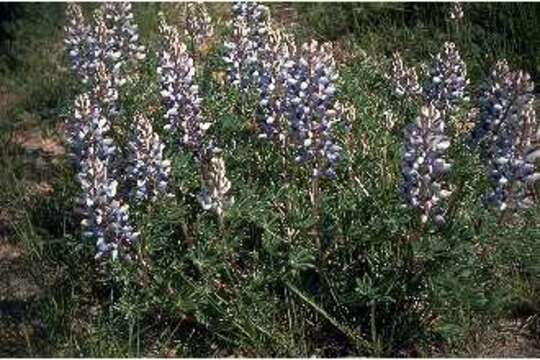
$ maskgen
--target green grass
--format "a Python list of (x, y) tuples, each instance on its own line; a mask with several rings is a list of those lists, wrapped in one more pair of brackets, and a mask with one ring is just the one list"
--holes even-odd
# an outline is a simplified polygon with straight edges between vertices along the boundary
[[(37, 160), (11, 141), (13, 131), (36, 127), (55, 135), (55, 125), (65, 118), (78, 90), (62, 57), (63, 4), (25, 4), (22, 16), (10, 26), (9, 60), (3, 61), (0, 96), (12, 98), (0, 110), (1, 145), (0, 206), (13, 212), (11, 241), (17, 242), (27, 251), (29, 262), (44, 286), (49, 282), (47, 296), (36, 304), (45, 339), (36, 350), (42, 355), (95, 357), (159, 355), (192, 356), (327, 356), (368, 355), (373, 356), (428, 355), (441, 352), (447, 355), (477, 355), (487, 339), (478, 339), (484, 328), (510, 316), (539, 316), (538, 208), (522, 212), (500, 226), (497, 215), (484, 208), (479, 200), (488, 185), (478, 158), (455, 140), (451, 153), (456, 169), (451, 180), (456, 187), (452, 216), (445, 228), (419, 228), (413, 214), (402, 206), (397, 190), (400, 129), (414, 118), (415, 109), (395, 99), (384, 76), (389, 52), (400, 48), (409, 62), (425, 61), (454, 30), (435, 24), (422, 24), (428, 10), (399, 4), (338, 5), (329, 3), (299, 5), (303, 19), (297, 35), (338, 40), (347, 60), (341, 68), (340, 96), (355, 105), (357, 112), (336, 181), (322, 183), (321, 218), (315, 217), (308, 198), (308, 174), (301, 168), (283, 165), (277, 153), (254, 137), (234, 92), (223, 88), (210, 74), (222, 68), (219, 45), (208, 54), (209, 71), (204, 73), (205, 113), (216, 122), (212, 130), (225, 150), (224, 157), (236, 200), (221, 232), (215, 217), (202, 211), (194, 196), (201, 185), (193, 159), (169, 147), (176, 199), (160, 202), (150, 207), (134, 208), (132, 216), (148, 247), (148, 269), (132, 264), (98, 264), (93, 258), (92, 244), (81, 241), (73, 201), (78, 189), (67, 161), (48, 162), (44, 170), (27, 167)], [(471, 4), (473, 36), (457, 35), (471, 73), (472, 88), (477, 88), (487, 65), (502, 54), (534, 73), (534, 36), (506, 48), (500, 43), (516, 41), (507, 34), (490, 33), (504, 15), (519, 8), (528, 24), (510, 20), (518, 29), (529, 29), (538, 7), (523, 3), (523, 8), (489, 7), (491, 16), (483, 19), (480, 4)], [(160, 103), (155, 84), (154, 58), (150, 54), (139, 83), (122, 95), (128, 114)], [(150, 49), (155, 49), (157, 4), (136, 4), (134, 8), (143, 39)], [(45, 178), (54, 188), (51, 198), (33, 196), (20, 203), (27, 190), (20, 180)], [(393, 132), (385, 129), (383, 111), (392, 109), (400, 119)], [(488, 58), (478, 47), (480, 29), (490, 35)], [(222, 7), (213, 8), (215, 16), (224, 14)], [(285, 171), (291, 180), (285, 185), (282, 176)], [(352, 23), (347, 7), (354, 6)], [(217, 33), (225, 33), (222, 20)], [(159, 122), (160, 110), (152, 116)]]

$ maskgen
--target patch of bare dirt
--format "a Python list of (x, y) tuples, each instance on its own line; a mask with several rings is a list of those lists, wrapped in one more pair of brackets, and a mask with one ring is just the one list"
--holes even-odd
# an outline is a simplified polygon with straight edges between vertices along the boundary
[(27, 193), (26, 193), (29, 198), (40, 197), (47, 197), (51, 195), (53, 191), (53, 188), (49, 183), (45, 181), (40, 181), (42, 182), (30, 182), (27, 186)]
[(491, 325), (485, 324), (485, 326), (471, 334), (467, 342), (466, 348), (460, 349), (449, 355), (444, 348), (433, 347), (428, 356), (436, 358), (453, 356), (476, 358), (480, 357), (485, 358), (540, 358), (540, 338), (538, 333), (540, 322), (537, 314), (532, 316), (512, 319), (501, 319), (495, 324)]
[(493, 336), (494, 340), (493, 344), (489, 344), (482, 349), (480, 356), (485, 357), (489, 357), (506, 358), (511, 357), (515, 358), (540, 357), (540, 345), (537, 340), (533, 336), (531, 332), (530, 323), (534, 319), (530, 318), (524, 318), (501, 321), (498, 325), (493, 334), (485, 334), (488, 336)]
[(21, 99), (20, 97), (10, 92), (4, 87), (0, 87), (0, 115), (4, 115), (8, 113), (10, 109), (18, 103)]
[(13, 230), (11, 226), (11, 221), (10, 221), (13, 217), (13, 215), (6, 209), (0, 209), (0, 243), (5, 240), (12, 234)]
[(25, 149), (29, 151), (40, 151), (50, 156), (57, 156), (65, 154), (65, 149), (58, 140), (48, 137), (44, 137), (40, 130), (35, 129), (30, 131), (18, 131), (14, 136), (13, 141)]
[(4, 261), (13, 260), (19, 258), (22, 254), (22, 252), (20, 248), (14, 245), (7, 243), (0, 243), (0, 262)]
[(272, 19), (282, 26), (285, 27), (293, 27), (298, 26), (299, 17), (296, 9), (292, 3), (275, 3), (272, 7)]
[[(33, 356), (41, 353), (45, 336), (42, 332), (41, 321), (36, 312), (39, 305), (45, 297), (47, 292), (53, 285), (49, 281), (52, 276), (35, 271), (35, 267), (29, 261), (21, 245), (15, 244), (11, 241), (14, 235), (13, 224), (19, 221), (18, 214), (20, 210), (15, 203), (8, 208), (0, 210), (0, 357), (27, 356)], [(22, 192), (18, 198), (18, 205), (30, 206), (36, 198), (49, 198), (53, 192), (53, 188), (47, 180), (52, 173), (53, 165), (65, 152), (64, 148), (56, 136), (50, 136), (38, 128), (34, 119), (30, 119), (22, 128), (15, 131), (10, 139), (11, 144), (25, 149), (25, 154), (20, 154), (20, 149), (16, 155), (24, 166), (25, 172), (31, 175), (29, 179), (20, 179)]]
[(31, 318), (32, 309), (36, 301), (43, 297), (44, 293), (43, 287), (36, 280), (29, 270), (28, 264), (25, 263), (22, 250), (15, 245), (2, 242), (0, 246), (0, 357), (9, 356), (29, 356), (33, 355), (35, 347), (42, 337), (40, 334), (41, 328), (40, 322)]

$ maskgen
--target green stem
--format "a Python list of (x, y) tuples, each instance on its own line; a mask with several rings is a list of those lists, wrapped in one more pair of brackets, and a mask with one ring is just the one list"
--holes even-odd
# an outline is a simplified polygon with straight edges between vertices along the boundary
[(304, 294), (297, 288), (289, 282), (285, 281), (285, 286), (293, 293), (297, 296), (314, 310), (318, 313), (324, 318), (338, 330), (345, 335), (356, 344), (359, 348), (363, 348), (371, 350), (374, 347), (369, 342), (361, 338), (357, 332), (344, 325), (341, 324), (318, 305), (314, 301)]
[(370, 315), (371, 331), (372, 343), (376, 344), (377, 350), (376, 352), (378, 353), (378, 344), (376, 328), (376, 321), (375, 323), (376, 315), (375, 317), (376, 311), (376, 305), (374, 301), (370, 306)]

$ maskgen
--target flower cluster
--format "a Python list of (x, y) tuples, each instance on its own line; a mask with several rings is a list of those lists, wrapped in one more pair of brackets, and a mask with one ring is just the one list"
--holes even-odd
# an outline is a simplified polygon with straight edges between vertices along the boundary
[(87, 41), (90, 31), (90, 27), (87, 25), (80, 6), (75, 3), (68, 3), (66, 10), (66, 25), (64, 28), (65, 33), (64, 42), (70, 65), (76, 77), (83, 83), (87, 82), (89, 77), (88, 70), (88, 46)]
[(128, 207), (122, 203), (121, 199), (117, 193), (118, 184), (111, 169), (116, 149), (112, 139), (108, 136), (109, 128), (108, 121), (102, 116), (99, 106), (92, 103), (88, 94), (83, 94), (76, 99), (73, 117), (70, 123), (70, 133), (68, 137), (78, 173), (77, 177), (81, 187), (81, 194), (79, 198), (79, 211), (83, 217), (81, 223), (84, 238), (96, 239), (97, 257), (110, 254), (115, 260), (119, 253), (126, 257), (130, 244), (139, 236), (133, 230), (128, 221)]
[(227, 66), (226, 75), (226, 80), (228, 84), (238, 88), (243, 92), (247, 91), (249, 86), (249, 73), (247, 69), (249, 67), (248, 60), (250, 44), (247, 36), (249, 31), (248, 27), (244, 20), (239, 19), (234, 22), (233, 34), (231, 40), (224, 43), (226, 51), (225, 55), (223, 59)]
[(534, 198), (531, 185), (540, 179), (540, 172), (536, 171), (535, 163), (540, 157), (540, 132), (537, 128), (535, 114), (532, 102), (524, 106), (521, 113), (514, 119), (516, 123), (511, 126), (506, 126), (502, 129), (493, 149), (489, 162), (489, 180), (493, 189), (488, 193), (487, 198), (488, 203), (494, 206), (499, 210), (528, 208), (534, 205)]
[[(80, 6), (76, 4), (69, 4), (66, 11), (67, 21), (65, 28), (65, 37), (64, 41), (71, 65), (77, 76), (85, 84), (91, 82), (91, 89), (96, 85), (101, 86), (102, 90), (106, 87), (120, 87), (129, 79), (128, 65), (132, 65), (145, 58), (145, 48), (140, 44), (137, 27), (133, 22), (133, 16), (130, 3), (105, 3), (93, 13), (94, 24), (86, 25)], [(101, 95), (96, 95), (97, 100), (101, 101)], [(112, 102), (111, 98), (107, 99)]]
[(166, 110), (165, 117), (165, 130), (170, 131), (180, 136), (182, 146), (193, 153), (197, 157), (202, 157), (206, 145), (203, 141), (204, 135), (211, 125), (210, 121), (205, 123), (201, 109), (202, 100), (199, 95), (198, 88), (195, 82), (195, 69), (193, 59), (188, 52), (185, 44), (180, 41), (180, 36), (175, 28), (168, 25), (162, 16), (160, 23), (161, 45), (158, 55), (159, 59), (158, 72), (161, 96)]
[(73, 116), (67, 124), (68, 132), (68, 142), (71, 149), (71, 154), (77, 169), (81, 163), (88, 155), (88, 148), (92, 147), (95, 153), (99, 158), (108, 163), (113, 161), (116, 148), (113, 143), (113, 139), (109, 135), (110, 125), (106, 118), (102, 116), (100, 107), (92, 103), (88, 94), (82, 94), (75, 100)]
[(383, 112), (384, 121), (384, 125), (386, 129), (386, 130), (391, 131), (393, 130), (397, 122), (397, 120), (396, 116), (393, 112), (392, 110), (388, 109)]
[(528, 74), (521, 71), (511, 71), (505, 62), (498, 62), (491, 76), (491, 85), (485, 90), (481, 99), (481, 111), (479, 121), (472, 137), (477, 140), (482, 146), (489, 170), (489, 178), (492, 188), (486, 199), (488, 203), (500, 210), (526, 208), (533, 205), (533, 198), (530, 185), (540, 179), (540, 173), (536, 172), (535, 162), (540, 156), (540, 129), (537, 124), (534, 106), (533, 84)]
[(78, 179), (81, 187), (81, 195), (79, 201), (80, 208), (79, 210), (83, 217), (81, 223), (84, 237), (96, 240), (96, 258), (100, 258), (106, 255), (110, 255), (114, 261), (120, 255), (129, 259), (129, 248), (139, 235), (129, 224), (128, 205), (124, 205), (117, 194), (118, 182), (108, 175), (108, 163), (99, 157), (94, 146), (90, 146), (86, 157), (81, 163), (81, 169), (78, 175)]
[(111, 2), (102, 4), (103, 13), (105, 17), (107, 28), (111, 35), (115, 47), (121, 55), (118, 66), (124, 67), (130, 64), (135, 64), (140, 61), (145, 59), (146, 55), (145, 48), (139, 41), (138, 27), (133, 21), (134, 18), (131, 7), (131, 3), (127, 2)]
[(257, 118), (260, 130), (259, 137), (265, 139), (271, 139), (279, 141), (282, 143), (287, 135), (286, 125), (283, 124), (284, 109), (285, 79), (284, 65), (293, 60), (296, 50), (290, 39), (280, 31), (269, 28), (269, 39), (260, 52), (260, 59), (258, 63), (258, 67), (254, 74), (254, 78), (258, 97), (257, 112)]
[(231, 183), (227, 178), (225, 164), (222, 158), (214, 155), (210, 160), (207, 168), (203, 170), (203, 178), (204, 186), (198, 197), (198, 199), (203, 209), (214, 211), (219, 218), (222, 218), (225, 210), (234, 203), (234, 198), (228, 194), (231, 189)]
[(461, 3), (456, 1), (456, 2), (451, 3), (451, 7), (449, 12), (449, 16), (450, 20), (454, 21), (458, 21), (462, 20), (464, 16), (462, 4)]
[(512, 115), (532, 99), (533, 84), (524, 78), (528, 75), (521, 72), (517, 72), (511, 71), (506, 59), (496, 63), (479, 97), (479, 117), (475, 127), (471, 135), (474, 143), (481, 145), (483, 151), (488, 151), (492, 146), (492, 142), (496, 137), (498, 129), (503, 123), (508, 121)]
[(134, 116), (134, 126), (131, 132), (128, 144), (127, 179), (131, 192), (130, 197), (138, 201), (155, 200), (161, 195), (167, 195), (168, 182), (171, 164), (170, 161), (165, 159), (163, 153), (165, 146), (161, 141), (158, 135), (154, 131), (150, 122), (147, 117), (140, 113)]
[(341, 148), (335, 141), (334, 124), (342, 122), (342, 111), (335, 97), (338, 74), (332, 52), (332, 47), (330, 43), (320, 44), (313, 39), (311, 42), (303, 44), (296, 57), (284, 64), (283, 69), (286, 90), (285, 103), (290, 139), (296, 151), (295, 161), (300, 162), (310, 162), (313, 167), (313, 176), (333, 177), (335, 175), (334, 166), (339, 157)]
[(137, 41), (136, 27), (130, 25), (132, 16), (129, 4), (105, 4), (94, 13), (94, 22), (92, 26), (85, 25), (80, 6), (68, 4), (68, 20), (65, 43), (73, 68), (83, 83), (90, 85), (90, 92), (81, 95), (76, 99), (73, 117), (70, 122), (68, 138), (78, 175), (81, 191), (79, 202), (82, 219), (83, 236), (96, 240), (97, 258), (110, 254), (114, 260), (119, 256), (128, 257), (129, 248), (138, 235), (129, 224), (128, 206), (124, 205), (118, 191), (118, 182), (116, 178), (116, 148), (110, 134), (109, 117), (118, 113), (118, 89), (125, 81), (124, 66), (129, 62), (142, 59), (140, 46), (134, 45)]
[(213, 28), (212, 21), (204, 4), (202, 3), (190, 3), (192, 2), (186, 4), (186, 10), (184, 20), (182, 26), (184, 33), (190, 40), (192, 49), (198, 49), (203, 45), (205, 41), (213, 35)]
[(443, 116), (448, 112), (452, 111), (456, 105), (465, 99), (465, 88), (468, 83), (466, 65), (461, 58), (459, 52), (454, 44), (450, 42), (445, 42), (443, 51), (434, 57), (429, 71), (429, 75), (423, 89), (425, 99), (429, 102), (434, 104), (438, 110), (442, 112)]
[(401, 174), (400, 191), (409, 206), (419, 211), (422, 224), (430, 220), (437, 224), (444, 224), (444, 217), (443, 200), (449, 196), (450, 192), (445, 182), (445, 178), (451, 167), (445, 157), (450, 142), (444, 134), (444, 122), (441, 114), (432, 103), (421, 108), (420, 114), (414, 123), (410, 124), (405, 130), (405, 141), (401, 149)]
[(236, 1), (232, 3), (232, 7), (231, 5), (233, 15), (235, 19), (242, 19), (248, 21), (251, 19), (256, 19), (256, 16), (261, 5), (256, 2), (248, 1)]
[(418, 81), (418, 76), (414, 67), (410, 68), (404, 65), (403, 61), (399, 52), (395, 52), (393, 55), (391, 74), (389, 78), (391, 81), (394, 92), (397, 96), (403, 96), (412, 97), (421, 94), (422, 89)]
[(93, 69), (92, 80), (92, 92), (93, 98), (97, 100), (108, 118), (114, 118), (119, 112), (119, 108), (118, 101), (119, 97), (118, 84), (119, 86), (118, 80), (111, 71), (111, 68), (107, 66), (105, 62), (97, 59), (92, 65)]
[(268, 31), (270, 28), (270, 17), (269, 10), (266, 6), (260, 5), (255, 2), (236, 2), (232, 4), (233, 20), (233, 35), (231, 41), (225, 42), (226, 53), (223, 59), (227, 66), (227, 74), (226, 78), (227, 82), (233, 86), (238, 87), (244, 94), (254, 83), (254, 74), (257, 70), (257, 64), (259, 57), (259, 53), (263, 47), (267, 44), (268, 38)]

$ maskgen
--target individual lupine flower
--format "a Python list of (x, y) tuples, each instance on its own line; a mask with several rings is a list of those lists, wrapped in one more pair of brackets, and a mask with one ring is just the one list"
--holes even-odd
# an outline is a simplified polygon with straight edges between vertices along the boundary
[(337, 126), (348, 133), (356, 119), (356, 110), (355, 106), (351, 103), (347, 102), (343, 103), (338, 100), (336, 100), (333, 107), (328, 114), (333, 120), (332, 122), (333, 126)]
[(430, 220), (437, 224), (444, 224), (444, 215), (443, 202), (450, 194), (445, 178), (450, 170), (451, 166), (446, 159), (446, 153), (450, 143), (444, 132), (444, 122), (441, 114), (432, 103), (421, 108), (420, 113), (415, 122), (409, 125), (405, 130), (405, 140), (401, 150), (401, 174), (400, 191), (408, 206), (418, 211), (423, 224)]
[(136, 201), (155, 200), (162, 195), (167, 195), (171, 162), (165, 159), (163, 153), (165, 146), (161, 141), (158, 134), (155, 133), (149, 120), (143, 114), (137, 113), (134, 119), (135, 124), (131, 132), (128, 144), (128, 149), (129, 153), (127, 163), (127, 180), (131, 185), (132, 193), (130, 194)]
[(487, 196), (488, 203), (494, 206), (499, 210), (527, 208), (533, 205), (534, 201), (531, 185), (540, 179), (540, 173), (536, 171), (535, 163), (540, 157), (540, 129), (537, 123), (534, 108), (534, 97), (532, 93), (534, 86), (528, 74), (520, 71), (507, 72), (504, 81), (510, 96), (503, 115), (496, 118), (492, 122), (488, 133), (491, 139), (485, 142), (489, 172), (489, 180), (492, 186), (492, 190)]
[(396, 115), (391, 111), (393, 110), (388, 109), (383, 112), (384, 120), (384, 128), (385, 126), (386, 130), (391, 131), (393, 130), (396, 124), (397, 120)]
[(188, 52), (185, 44), (181, 42), (177, 30), (168, 25), (162, 17), (160, 25), (161, 47), (158, 55), (159, 59), (158, 71), (160, 91), (166, 111), (165, 116), (165, 130), (171, 131), (180, 137), (182, 146), (193, 153), (196, 157), (200, 158), (207, 144), (204, 143), (204, 137), (211, 124), (204, 119), (201, 108), (202, 100), (199, 95), (198, 88), (195, 82), (195, 69), (193, 59)]
[(393, 55), (391, 75), (387, 77), (391, 80), (394, 93), (398, 96), (403, 96), (412, 97), (421, 94), (421, 88), (418, 80), (418, 76), (414, 67), (409, 67), (405, 66), (399, 52), (394, 52)]
[(450, 20), (454, 21), (458, 21), (462, 20), (464, 15), (462, 5), (461, 3), (456, 1), (451, 4), (449, 15)]
[(295, 161), (302, 163), (309, 162), (313, 167), (313, 176), (334, 177), (334, 166), (339, 157), (341, 148), (337, 143), (334, 131), (334, 125), (342, 122), (341, 116), (335, 96), (338, 74), (332, 52), (332, 47), (330, 43), (320, 44), (313, 39), (310, 43), (304, 43), (295, 59), (287, 62), (283, 67), (286, 91), (285, 102), (290, 136), (292, 144), (296, 151)]
[(88, 155), (88, 148), (91, 147), (96, 155), (103, 161), (109, 163), (113, 161), (116, 149), (113, 143), (113, 139), (109, 135), (110, 126), (106, 118), (102, 116), (100, 108), (95, 104), (92, 103), (88, 94), (82, 94), (77, 97), (74, 108), (73, 117), (67, 122), (68, 136), (67, 140), (71, 149), (71, 154), (77, 169), (81, 167), (81, 163)]
[(87, 37), (89, 36), (90, 26), (86, 22), (79, 4), (75, 3), (68, 3), (66, 10), (66, 25), (64, 28), (65, 34), (64, 43), (70, 64), (73, 71), (77, 77), (82, 83), (86, 83), (89, 77), (88, 70), (88, 46)]
[(113, 40), (115, 48), (120, 52), (121, 56), (119, 60), (122, 68), (128, 64), (133, 65), (146, 58), (146, 48), (139, 42), (138, 26), (133, 21), (134, 18), (131, 7), (131, 3), (127, 2), (108, 2), (102, 4), (102, 8), (107, 26)]
[(99, 152), (94, 145), (90, 145), (86, 156), (81, 163), (81, 168), (77, 177), (81, 187), (81, 194), (79, 200), (79, 211), (83, 217), (81, 224), (83, 231), (83, 237), (96, 240), (96, 258), (110, 255), (114, 261), (118, 256), (129, 258), (129, 249), (138, 236), (129, 223), (128, 205), (123, 205), (117, 194), (118, 182), (112, 178), (108, 172), (108, 162), (99, 156)]
[(214, 156), (210, 160), (207, 168), (203, 169), (203, 188), (198, 197), (198, 199), (203, 209), (214, 211), (221, 220), (225, 210), (234, 203), (234, 198), (229, 195), (231, 188), (231, 183), (227, 178), (225, 164), (222, 158), (218, 156)]
[(186, 4), (186, 11), (183, 23), (184, 34), (189, 38), (192, 46), (192, 50), (198, 49), (203, 45), (205, 41), (213, 35), (213, 29), (212, 20), (204, 4), (202, 3), (190, 3), (192, 2)]
[(468, 83), (466, 65), (463, 61), (454, 43), (446, 42), (442, 52), (433, 57), (428, 78), (424, 86), (424, 96), (427, 102), (432, 102), (442, 114), (444, 116), (447, 112), (451, 112), (461, 101), (465, 100), (465, 88)]

